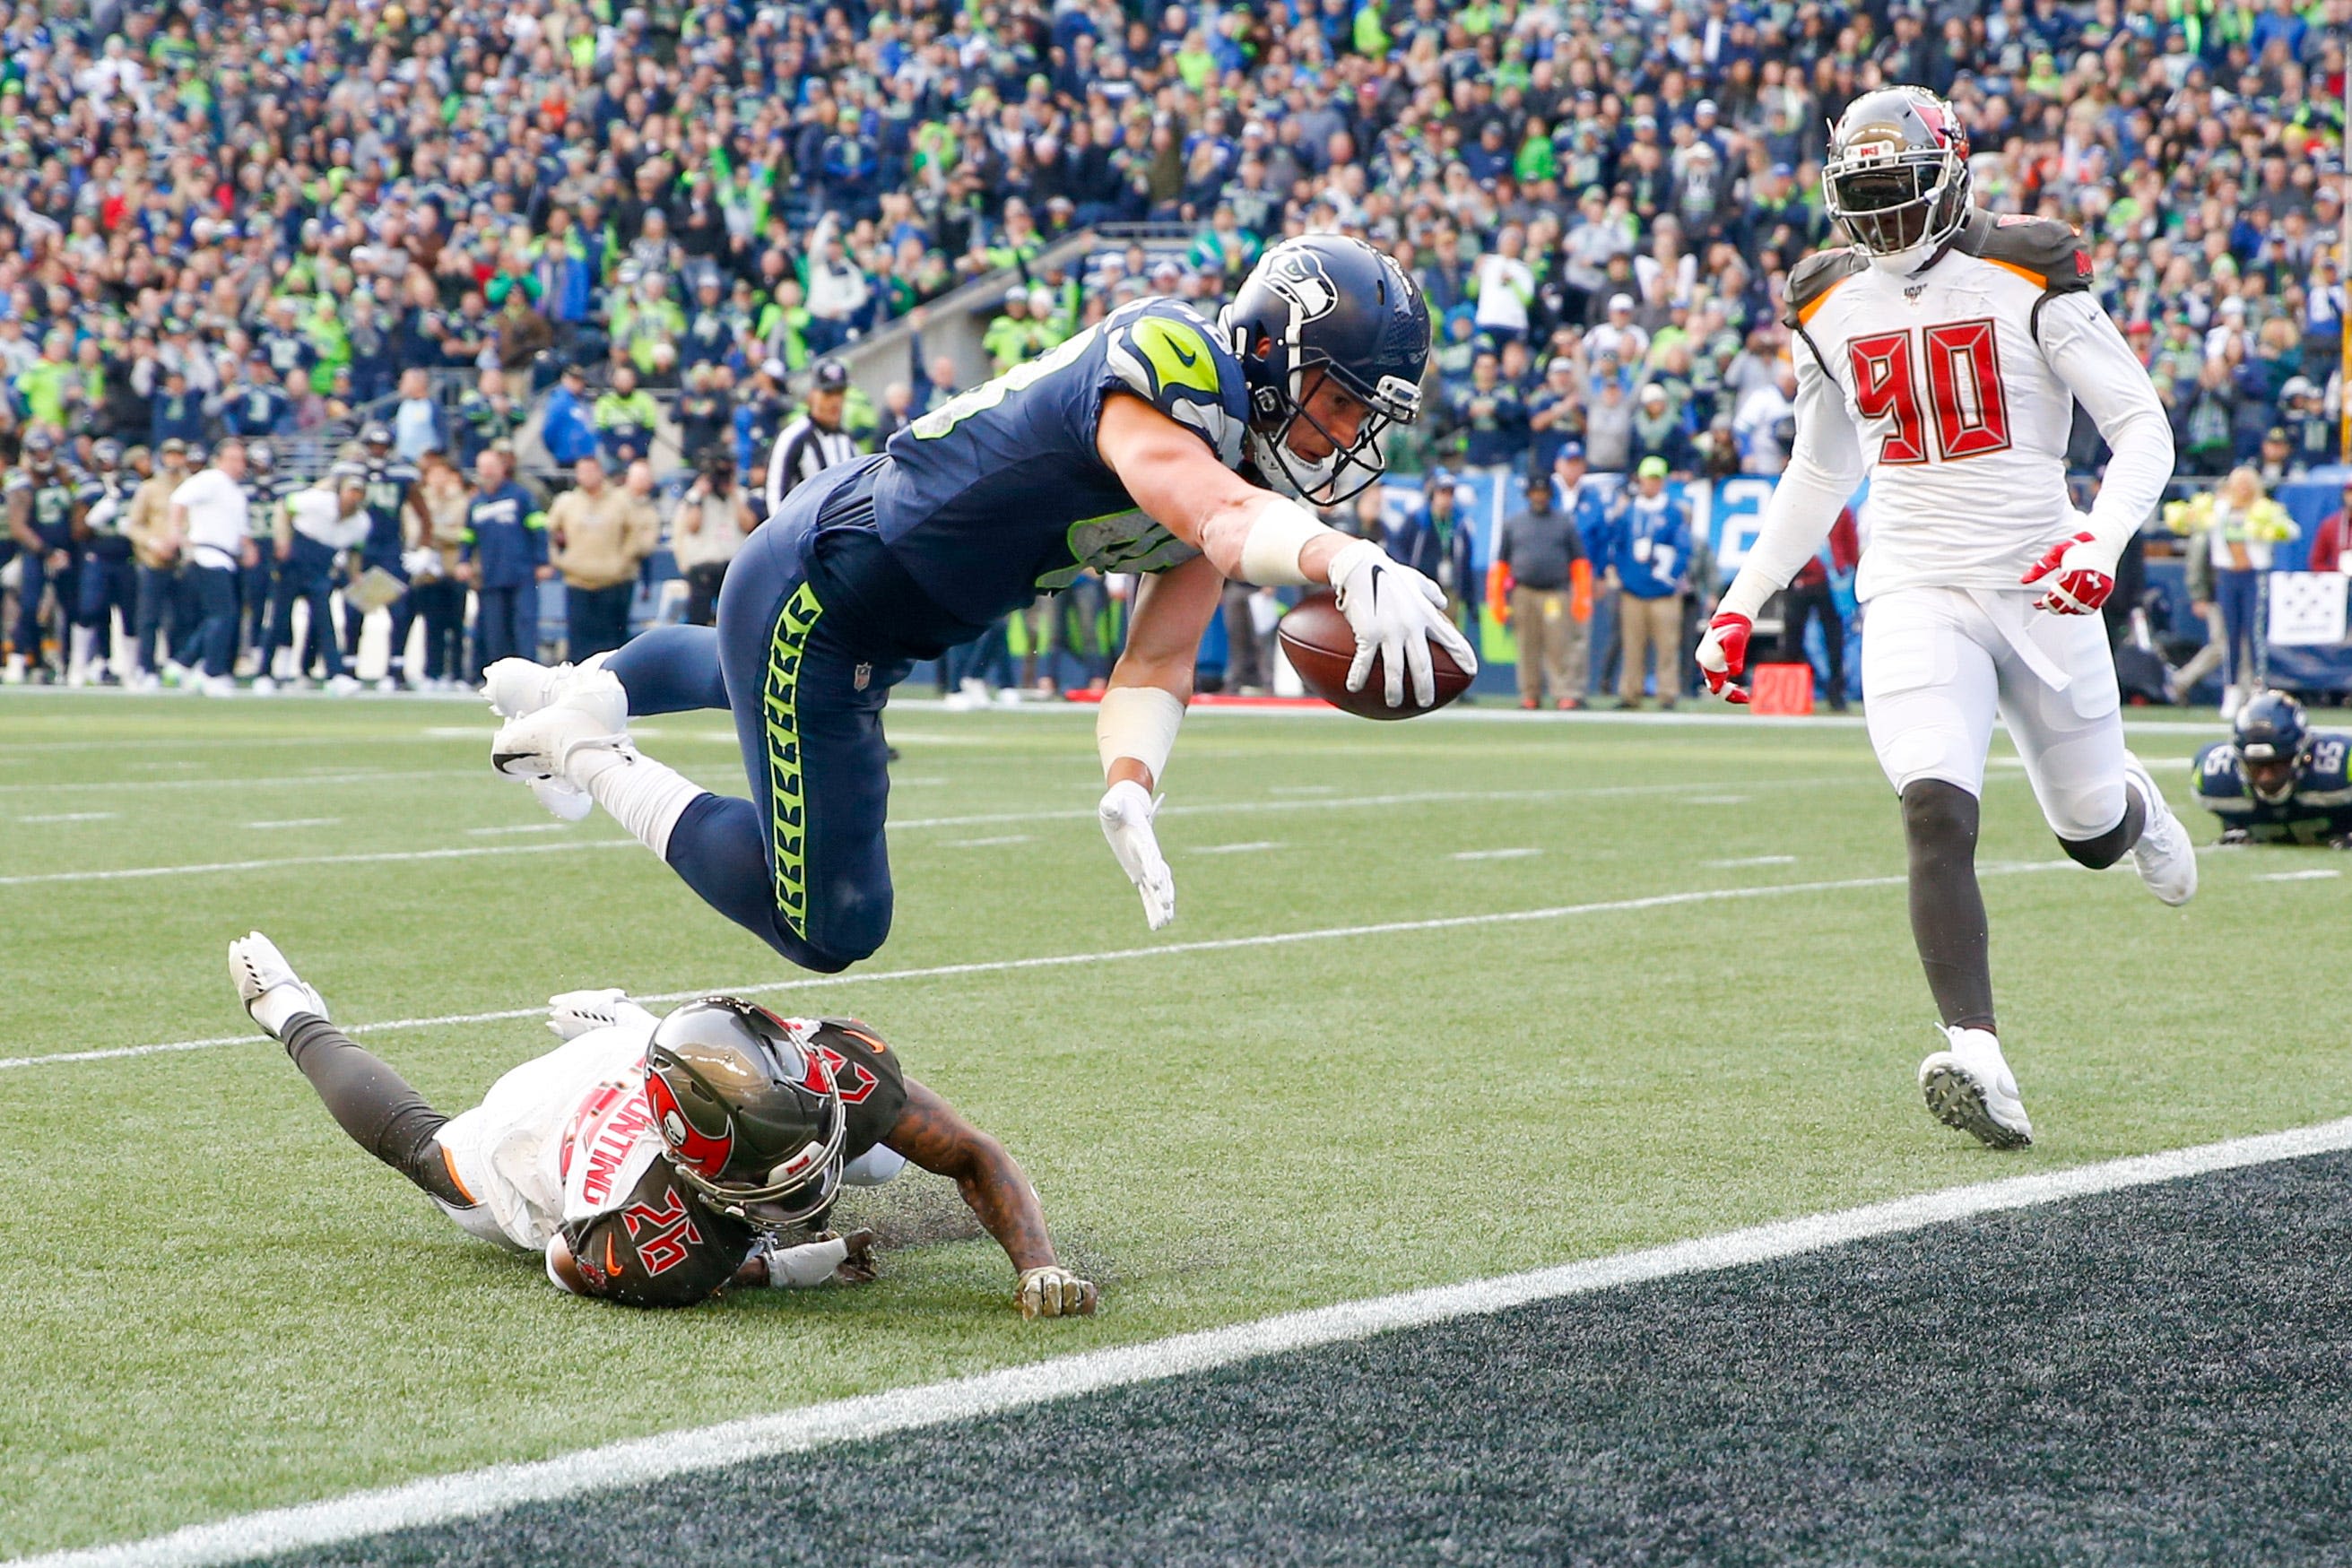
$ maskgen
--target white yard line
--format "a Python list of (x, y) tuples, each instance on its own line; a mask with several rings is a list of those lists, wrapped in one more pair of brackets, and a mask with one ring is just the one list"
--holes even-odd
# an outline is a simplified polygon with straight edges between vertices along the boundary
[(550, 1459), (496, 1466), (187, 1527), (150, 1540), (20, 1560), (17, 1568), (196, 1568), (488, 1515), (496, 1511), (900, 1432), (999, 1416), (1085, 1395), (1202, 1373), (1251, 1360), (1503, 1312), (1524, 1305), (1811, 1254), (1864, 1239), (1909, 1233), (1979, 1218), (2352, 1147), (2352, 1118), (2315, 1126), (1959, 1186), (1517, 1274), (1340, 1303), (1129, 1345), (608, 1445)]
[(1010, 834), (948, 841), (940, 847), (954, 849), (973, 849), (1013, 846), (1033, 842), (1033, 834)]
[(1253, 841), (1234, 843), (1188, 847), (1183, 852), (1195, 855), (1218, 855), (1265, 852), (1282, 848), (1281, 841)]
[(560, 821), (541, 822), (479, 827), (465, 830), (471, 836), (495, 836), (517, 834), (530, 834), (560, 831), (573, 824)]
[[(299, 866), (461, 859), (489, 855), (610, 849), (635, 841), (630, 840), (599, 839), (555, 844), (459, 846), (436, 849), (110, 869), (98, 869), (0, 875), (0, 887), (151, 879), (163, 877), (241, 873)], [(1213, 802), (1162, 808), (1160, 818), (1292, 810), (1339, 810), (1478, 800), (1521, 801), (1678, 794), (1687, 789), (1710, 786), (1627, 786), (1528, 790), (1434, 791), (1300, 800)], [(1035, 810), (902, 820), (887, 824), (893, 831), (1006, 825), (1063, 821), (1093, 822), (1098, 814), (1091, 808), (1063, 808)], [(1836, 780), (1784, 780), (1788, 786), (1818, 787)], [(289, 782), (331, 782), (340, 780), (310, 779)]]
[(1541, 855), (1544, 852), (1539, 847), (1510, 847), (1454, 852), (1447, 857), (1455, 862), (1475, 862), (1529, 858)]
[(2295, 871), (2259, 874), (2251, 879), (2257, 882), (2273, 883), (2325, 880), (2332, 880), (2343, 875), (2342, 870), (2331, 868), (2315, 868)]
[(286, 774), (252, 778), (213, 778), (25, 782), (0, 784), (0, 793), (22, 793), (29, 791), (173, 789), (205, 788), (278, 788), (400, 781), (432, 779), (494, 779), (498, 777), (486, 767), (478, 768), (351, 772), (322, 774)]
[(252, 830), (270, 830), (291, 829), (339, 825), (343, 819), (338, 818), (301, 818), (296, 819), (252, 821), (244, 825)]
[(47, 824), (109, 821), (116, 819), (120, 814), (112, 811), (52, 813), (22, 816), (16, 819), (21, 824)]
[[(1099, 951), (951, 964), (889, 971), (810, 977), (738, 987), (706, 987), (637, 997), (643, 1002), (677, 1001), (714, 993), (751, 995), (1052, 968), (1391, 935), (1541, 922), (1709, 903), (1904, 886), (1908, 879), (1900, 874), (1737, 888), (1715, 888), (1549, 907), (1265, 934)], [(136, 1057), (263, 1041), (266, 1036), (249, 1034), (0, 1059), (0, 1071)], [(355, 1035), (542, 1017), (543, 1005), (516, 1009), (343, 1025), (345, 1032)], [(2000, 862), (1979, 868), (1982, 875), (2016, 874), (2072, 868), (2070, 861)]]
[(1798, 856), (1784, 854), (1768, 854), (1747, 857), (1712, 860), (1703, 862), (1706, 867), (1725, 869), (1792, 864), (1797, 862)]

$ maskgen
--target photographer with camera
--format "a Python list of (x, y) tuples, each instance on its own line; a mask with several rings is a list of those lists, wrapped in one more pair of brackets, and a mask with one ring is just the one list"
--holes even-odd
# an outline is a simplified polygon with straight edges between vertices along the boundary
[(757, 522), (745, 490), (737, 483), (734, 458), (721, 447), (705, 454), (699, 476), (680, 498), (672, 518), (671, 547), (678, 569), (688, 588), (687, 621), (695, 625), (714, 625), (717, 601), (729, 567)]

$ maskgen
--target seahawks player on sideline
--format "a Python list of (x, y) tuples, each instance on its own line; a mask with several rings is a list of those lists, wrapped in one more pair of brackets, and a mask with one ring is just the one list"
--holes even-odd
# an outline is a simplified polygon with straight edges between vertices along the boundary
[(131, 543), (124, 531), (131, 488), (121, 468), (122, 446), (111, 438), (100, 438), (90, 445), (91, 463), (79, 494), (83, 508), (83, 550), (71, 636), (67, 681), (69, 686), (118, 684), (111, 664), (115, 617), (119, 611), (126, 639), (136, 630), (136, 582)]
[[(2030, 1144), (2031, 1124), (1996, 1032), (1986, 915), (1974, 866), (1984, 766), (1997, 712), (2015, 742), (2046, 821), (2072, 860), (2100, 870), (2130, 854), (2151, 894), (2168, 905), (2186, 903), (2198, 883), (2194, 848), (2146, 768), (2126, 747), (2113, 656), (2097, 611), (2112, 591), (2119, 553), (2155, 508), (2173, 468), (2172, 432), (2147, 372), (2091, 291), (2091, 261), (2063, 222), (1979, 212), (1971, 205), (1968, 136), (1948, 103), (1907, 86), (1864, 94), (1839, 119), (1822, 177), (1828, 209), (1856, 243), (1813, 255), (1790, 272), (1786, 290), (1799, 382), (1795, 444), (1751, 549), (1696, 653), (1710, 689), (1737, 703), (1753, 617), (1810, 558), (1866, 475), (1871, 482), (1857, 594), (1868, 606), (1862, 654), (1868, 731), (1880, 765), (1898, 794), (1909, 855), (1909, 918), (1945, 1040), (1919, 1068), (1921, 1092), (1937, 1118), (1998, 1148)], [(2089, 516), (2074, 512), (2065, 485), (2064, 448), (2074, 402), (2087, 410), (2114, 453)]]
[(2338, 850), (2352, 850), (2352, 736), (2312, 729), (2301, 703), (2283, 693), (2264, 690), (2244, 705), (2235, 716), (2231, 739), (2207, 744), (2191, 764), (2197, 802), (2220, 818), (2225, 829), (2219, 841), (2226, 845), (2254, 843), (2324, 844)]
[(18, 550), (19, 594), (14, 635), (3, 678), (11, 685), (24, 681), (28, 665), (38, 680), (52, 678), (43, 650), (41, 611), (46, 590), (54, 586), (61, 641), (75, 605), (74, 573), (77, 549), (86, 527), (79, 483), (58, 459), (56, 439), (47, 430), (37, 428), (26, 434), (21, 444), (22, 467), (10, 475), (6, 497), (6, 527)]
[(332, 1026), (320, 993), (299, 978), (272, 941), (257, 931), (229, 943), (230, 975), (249, 1014), (288, 1053), (352, 1141), (410, 1179), (468, 1235), (543, 1259), (550, 1281), (570, 1292), (635, 1306), (691, 1306), (728, 1288), (796, 1288), (873, 1279), (870, 1231), (844, 1238), (822, 1229), (843, 1186), (887, 1183), (908, 1162), (950, 1178), (1017, 1270), (1014, 1303), (1025, 1317), (1085, 1315), (1096, 1310), (1097, 1287), (1057, 1262), (1034, 1186), (1007, 1151), (901, 1070), (896, 1051), (856, 1019), (785, 1019), (740, 998), (703, 997), (657, 1017), (615, 989), (570, 992), (550, 999), (549, 1027), (566, 1043), (505, 1073), (477, 1107), (449, 1118), (434, 1110), (395, 1071)]
[[(832, 973), (873, 954), (887, 936), (894, 901), (884, 834), (887, 781), (881, 714), (888, 690), (913, 668), (1088, 570), (1142, 573), (1129, 639), (1097, 716), (1104, 832), (1157, 930), (1174, 916), (1173, 882), (1152, 831), (1156, 798), (1192, 687), (1194, 653), (1228, 577), (1261, 585), (1330, 584), (1358, 641), (1349, 687), (1360, 690), (1377, 654), (1389, 704), (1433, 696), (1431, 643), (1475, 669), (1436, 585), (1260, 482), (1278, 482), (1318, 507), (1337, 504), (1380, 477), (1380, 433), (1416, 416), (1431, 333), (1425, 302), (1394, 261), (1352, 238), (1315, 236), (1286, 242), (1265, 255), (1214, 327), (1179, 300), (1138, 300), (1047, 353), (938, 408), (893, 435), (885, 452), (811, 478), (747, 541), (728, 576), (715, 628), (656, 628), (580, 671), (503, 660), (486, 674), (491, 706), (510, 719), (493, 740), (493, 764), (534, 787), (559, 814), (583, 815), (592, 796), (715, 908), (803, 967)], [(636, 751), (625, 733), (628, 716), (731, 706), (751, 791), (751, 800), (712, 795)]]

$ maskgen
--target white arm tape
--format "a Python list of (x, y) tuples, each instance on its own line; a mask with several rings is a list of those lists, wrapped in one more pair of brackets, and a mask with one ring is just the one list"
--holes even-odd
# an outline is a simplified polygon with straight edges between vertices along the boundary
[(1107, 778), (1113, 764), (1123, 758), (1137, 760), (1148, 769), (1156, 787), (1164, 775), (1186, 706), (1173, 694), (1156, 685), (1116, 686), (1105, 692), (1098, 707), (1097, 730), (1098, 753)]
[(793, 1247), (772, 1249), (767, 1255), (770, 1289), (813, 1289), (830, 1281), (835, 1270), (848, 1256), (846, 1240), (836, 1237), (828, 1239)]
[(1254, 519), (1243, 543), (1240, 563), (1242, 580), (1260, 587), (1306, 586), (1309, 581), (1299, 564), (1305, 545), (1330, 530), (1300, 504), (1268, 492), (1258, 498)]

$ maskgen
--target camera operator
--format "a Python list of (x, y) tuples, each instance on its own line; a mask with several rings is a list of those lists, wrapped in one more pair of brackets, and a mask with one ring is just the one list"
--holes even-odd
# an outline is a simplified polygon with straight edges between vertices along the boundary
[(729, 566), (757, 523), (744, 489), (737, 483), (734, 458), (721, 448), (706, 452), (698, 476), (680, 499), (672, 520), (671, 546), (677, 567), (688, 588), (687, 621), (695, 625), (714, 625), (717, 601)]

